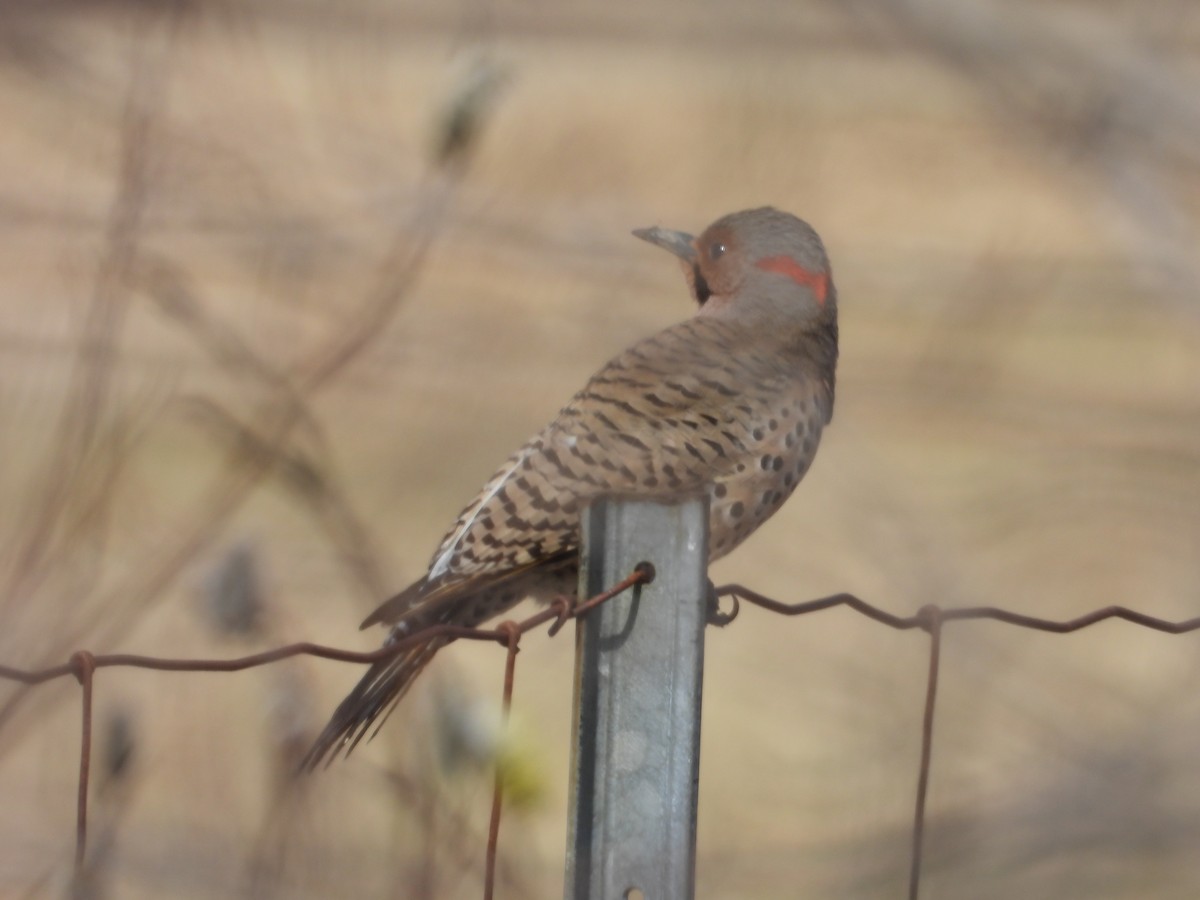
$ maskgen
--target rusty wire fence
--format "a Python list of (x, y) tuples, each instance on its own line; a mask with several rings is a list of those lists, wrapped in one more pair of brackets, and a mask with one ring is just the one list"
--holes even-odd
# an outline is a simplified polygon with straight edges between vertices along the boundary
[[(654, 567), (641, 565), (609, 589), (583, 600), (564, 596), (537, 613), (519, 621), (506, 620), (491, 628), (468, 628), (437, 624), (373, 652), (359, 652), (307, 642), (293, 643), (256, 654), (227, 659), (189, 659), (121, 654), (93, 654), (85, 649), (74, 652), (65, 664), (30, 670), (0, 665), (0, 678), (32, 687), (71, 677), (80, 684), (80, 742), (74, 868), (77, 880), (83, 876), (87, 852), (89, 783), (92, 754), (92, 714), (97, 670), (118, 668), (197, 673), (236, 672), (272, 665), (299, 655), (362, 665), (378, 662), (432, 637), (500, 644), (506, 649), (502, 701), (506, 716), (510, 708), (515, 684), (517, 655), (523, 635), (545, 626), (552, 637), (568, 623), (616, 596), (654, 578)], [(946, 626), (961, 622), (987, 620), (1014, 627), (1055, 634), (1069, 634), (1114, 618), (1134, 626), (1173, 635), (1200, 630), (1200, 616), (1182, 621), (1170, 621), (1122, 606), (1108, 606), (1068, 620), (1039, 618), (992, 606), (954, 608), (929, 603), (912, 616), (899, 616), (846, 592), (813, 600), (790, 603), (766, 596), (738, 583), (715, 587), (716, 599), (726, 602), (712, 612), (711, 624), (725, 628), (739, 616), (743, 603), (779, 616), (805, 616), (843, 606), (879, 624), (900, 631), (921, 630), (929, 637), (928, 662), (919, 758), (914, 763), (915, 798), (910, 836), (909, 899), (920, 898), (926, 805), (935, 741), (934, 725), (939, 682), (939, 663)], [(485, 855), (483, 898), (494, 897), (503, 791), (498, 771), (492, 801)]]

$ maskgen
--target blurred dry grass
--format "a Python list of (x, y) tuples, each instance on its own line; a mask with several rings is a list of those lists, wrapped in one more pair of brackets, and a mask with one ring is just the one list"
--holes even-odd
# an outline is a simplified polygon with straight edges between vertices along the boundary
[[(363, 611), (419, 571), (443, 527), (499, 459), (545, 420), (592, 369), (626, 344), (688, 312), (677, 271), (626, 234), (654, 222), (692, 229), (733, 208), (769, 202), (811, 219), (829, 244), (844, 302), (838, 412), (817, 466), (789, 508), (713, 575), (794, 600), (845, 588), (906, 613), (925, 603), (997, 605), (1059, 617), (1118, 602), (1171, 618), (1195, 615), (1200, 584), (1200, 150), (1200, 13), (1193, 4), (949, 2), (494, 4), (226, 2), (7, 5), (0, 9), (0, 510), (0, 661), (23, 666), (61, 660), (74, 648), (213, 655), (301, 637), (367, 648), (379, 637), (354, 631)], [(455, 647), (372, 746), (313, 780), (292, 781), (287, 763), (356, 673), (309, 662), (231, 677), (104, 671), (96, 685), (111, 749), (97, 793), (89, 896), (476, 896), (482, 853), (490, 730), (477, 705), (497, 695), (498, 653)], [(1200, 735), (1194, 642), (1113, 626), (1067, 638), (967, 625), (947, 633), (930, 808), (927, 897), (1195, 897), (1200, 802), (1191, 751)], [(903, 891), (925, 644), (837, 612), (783, 624), (749, 613), (709, 641), (699, 872), (700, 897), (895, 897)], [(52, 896), (67, 891), (77, 733), (70, 687), (0, 693), (0, 896)], [(508, 897), (560, 894), (571, 642), (530, 640), (518, 668), (515, 755), (528, 783), (501, 836)], [(447, 113), (461, 97), (495, 107), (447, 145)], [(256, 606), (249, 620), (212, 606), (214, 589)], [(495, 97), (470, 93), (483, 63), (501, 74)]]

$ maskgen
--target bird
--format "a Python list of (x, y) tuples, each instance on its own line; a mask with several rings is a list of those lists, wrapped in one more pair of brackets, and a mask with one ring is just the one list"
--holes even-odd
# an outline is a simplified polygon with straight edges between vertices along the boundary
[[(370, 613), (361, 626), (388, 625), (390, 644), (442, 623), (474, 628), (528, 598), (545, 602), (577, 591), (581, 508), (599, 496), (615, 493), (662, 497), (708, 492), (710, 503), (709, 562), (727, 555), (778, 510), (807, 472), (833, 413), (838, 345), (837, 297), (826, 249), (816, 231), (804, 220), (769, 206), (724, 215), (697, 235), (655, 226), (632, 234), (677, 256), (696, 307), (694, 315), (629, 347), (601, 367), (546, 426), (506, 460), (459, 515), (436, 548), (425, 575)], [(337, 709), (303, 761), (309, 770), (355, 748), (381, 716), (385, 718), (449, 637), (436, 636), (373, 664)]]

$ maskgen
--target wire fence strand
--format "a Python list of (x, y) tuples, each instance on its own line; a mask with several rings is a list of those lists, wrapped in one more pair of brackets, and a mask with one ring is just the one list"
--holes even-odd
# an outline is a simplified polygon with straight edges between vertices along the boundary
[(846, 606), (866, 617), (898, 630), (923, 629), (930, 635), (928, 674), (922, 726), (922, 736), (912, 831), (908, 898), (914, 900), (919, 897), (926, 814), (926, 803), (931, 767), (934, 719), (938, 686), (943, 624), (949, 622), (992, 620), (1023, 628), (1057, 634), (1072, 633), (1110, 619), (1120, 619), (1139, 626), (1169, 634), (1182, 634), (1200, 629), (1200, 616), (1176, 623), (1121, 606), (1108, 606), (1066, 621), (1034, 617), (991, 606), (953, 608), (945, 609), (933, 604), (923, 606), (914, 616), (904, 617), (894, 615), (849, 593), (841, 593), (814, 600), (788, 604), (761, 594), (739, 584), (731, 584), (714, 589), (718, 599), (728, 598), (734, 603), (729, 613), (719, 613), (720, 623), (726, 625), (738, 616), (742, 601), (780, 615), (795, 616)]
[[(82, 878), (86, 856), (94, 675), (99, 668), (129, 668), (181, 672), (236, 672), (270, 665), (292, 657), (307, 656), (355, 664), (372, 664), (401, 652), (413, 644), (437, 637), (498, 643), (506, 648), (502, 703), (505, 718), (511, 709), (517, 657), (522, 635), (549, 623), (548, 634), (555, 635), (566, 623), (636, 585), (650, 583), (655, 577), (654, 568), (644, 563), (610, 588), (584, 600), (562, 596), (540, 611), (520, 621), (506, 621), (491, 629), (435, 625), (374, 651), (355, 651), (308, 642), (299, 642), (232, 659), (187, 659), (125, 654), (94, 654), (85, 650), (76, 651), (65, 664), (36, 669), (0, 665), (0, 678), (32, 686), (72, 675), (81, 685), (81, 726), (74, 877)], [(846, 592), (791, 604), (767, 596), (737, 583), (713, 588), (715, 604), (710, 620), (713, 625), (727, 625), (737, 617), (744, 603), (784, 616), (800, 616), (844, 606), (870, 619), (897, 630), (921, 629), (931, 636), (913, 819), (908, 897), (912, 900), (919, 898), (926, 814), (943, 630), (947, 623), (990, 620), (1021, 628), (1057, 634), (1071, 633), (1111, 619), (1172, 635), (1200, 630), (1200, 616), (1181, 621), (1167, 620), (1121, 606), (1108, 606), (1069, 620), (1044, 619), (992, 606), (948, 608), (928, 604), (911, 616), (898, 616)], [(496, 771), (487, 842), (483, 897), (488, 900), (494, 896), (504, 774)], [(728, 612), (719, 609), (722, 599), (732, 603)]]

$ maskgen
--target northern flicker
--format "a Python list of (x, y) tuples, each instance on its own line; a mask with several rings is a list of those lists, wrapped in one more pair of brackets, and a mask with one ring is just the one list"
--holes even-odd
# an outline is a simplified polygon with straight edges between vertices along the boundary
[[(769, 207), (727, 214), (697, 236), (655, 227), (633, 233), (679, 257), (698, 310), (690, 318), (636, 344), (606, 363), (552, 420), (502, 465), (456, 520), (439, 545), (424, 576), (369, 615), (362, 625), (388, 624), (394, 641), (438, 622), (474, 627), (529, 597), (544, 601), (576, 591), (580, 508), (595, 496), (615, 492), (660, 496), (708, 490), (711, 499), (709, 561), (732, 551), (781, 506), (808, 470), (833, 409), (838, 342), (836, 295), (825, 250), (817, 233), (804, 221)], [(379, 716), (390, 710), (447, 639), (434, 638), (373, 666), (335, 712), (306, 759), (310, 767), (342, 748), (350, 751)]]

